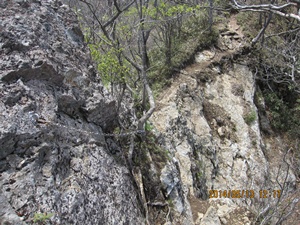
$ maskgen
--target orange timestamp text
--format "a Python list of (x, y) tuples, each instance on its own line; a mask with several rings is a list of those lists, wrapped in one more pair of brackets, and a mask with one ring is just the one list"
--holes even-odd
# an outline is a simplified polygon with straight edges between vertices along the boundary
[[(209, 190), (209, 198), (255, 198), (255, 191), (253, 190)], [(270, 197), (276, 198), (280, 198), (281, 194), (281, 190), (259, 190), (258, 193), (259, 198), (272, 198)]]

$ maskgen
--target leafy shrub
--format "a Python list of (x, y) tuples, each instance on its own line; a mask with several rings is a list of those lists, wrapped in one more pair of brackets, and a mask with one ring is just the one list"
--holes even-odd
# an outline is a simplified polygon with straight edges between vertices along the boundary
[(270, 119), (271, 124), (276, 130), (281, 131), (287, 131), (294, 135), (300, 135), (299, 131), (300, 127), (300, 120), (299, 122), (300, 114), (300, 102), (299, 98), (294, 106), (295, 107), (290, 107), (288, 102), (286, 102), (281, 98), (274, 92), (267, 92), (265, 95), (266, 104), (268, 105), (270, 111), (271, 117), (271, 121)]
[(105, 52), (100, 50), (103, 46), (103, 42), (99, 42), (98, 44), (89, 44), (90, 51), (93, 58), (97, 64), (97, 69), (101, 77), (104, 84), (105, 85), (116, 82), (124, 82), (126, 79), (130, 74), (130, 69), (128, 63), (127, 65), (125, 64), (121, 65), (119, 60), (118, 57), (121, 53), (122, 49), (117, 49), (113, 47), (112, 47)]

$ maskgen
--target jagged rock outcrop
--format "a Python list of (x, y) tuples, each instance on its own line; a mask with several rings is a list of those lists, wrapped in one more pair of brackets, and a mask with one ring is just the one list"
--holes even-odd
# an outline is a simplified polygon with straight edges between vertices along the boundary
[(115, 156), (110, 153), (109, 146), (117, 146), (111, 139), (108, 146), (103, 134), (110, 132), (114, 129), (116, 122), (115, 102), (103, 87), (93, 67), (89, 52), (83, 41), (83, 35), (79, 27), (76, 17), (67, 6), (53, 0), (14, 0), (0, 2), (0, 157), (0, 224), (23, 224), (31, 222), (35, 213), (53, 213), (51, 224), (143, 224), (143, 216), (137, 190), (130, 173), (120, 155)]

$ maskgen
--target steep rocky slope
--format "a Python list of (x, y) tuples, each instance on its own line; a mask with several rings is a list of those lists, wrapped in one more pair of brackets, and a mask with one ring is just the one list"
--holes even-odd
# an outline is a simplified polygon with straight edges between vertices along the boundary
[[(126, 152), (129, 142), (128, 136), (122, 139), (111, 135), (117, 126), (116, 102), (105, 89), (94, 69), (75, 16), (67, 6), (53, 0), (14, 0), (0, 2), (0, 111), (0, 224), (31, 224), (35, 215), (46, 215), (53, 213), (48, 224), (199, 224), (204, 225), (235, 224), (247, 224), (273, 216), (272, 223), (284, 212), (289, 212), (299, 196), (292, 195), (297, 188), (296, 179), (290, 167), (292, 158), (288, 154), (282, 137), (271, 132), (267, 117), (262, 117), (256, 108), (263, 108), (264, 102), (254, 84), (255, 77), (242, 56), (245, 50), (244, 37), (233, 16), (221, 30), (218, 44), (197, 54), (194, 63), (183, 70), (174, 77), (170, 86), (165, 89), (157, 99), (157, 108), (151, 119), (151, 131), (136, 139), (134, 147), (133, 169), (129, 168), (126, 158)], [(278, 196), (273, 197), (274, 191), (284, 188), (284, 195), (277, 205)], [(235, 191), (234, 195), (219, 197), (219, 190)], [(272, 197), (261, 198), (259, 190), (269, 190)], [(131, 119), (124, 110), (122, 122), (130, 123)], [(295, 219), (288, 222), (292, 225)], [(126, 109), (131, 110), (128, 103)]]
[(114, 127), (116, 117), (115, 102), (105, 90), (98, 79), (94, 69), (75, 16), (66, 5), (62, 5), (59, 1), (41, 0), (0, 1), (0, 141), (0, 224), (18, 224), (31, 223), (35, 213), (39, 215), (53, 213), (51, 224), (142, 224), (143, 213), (140, 209), (140, 202), (130, 172), (121, 158), (117, 161), (110, 151), (110, 147), (118, 148), (112, 139), (104, 136), (104, 132), (110, 132)]
[[(251, 224), (260, 217), (267, 217), (265, 213), (268, 207), (276, 205), (277, 197), (273, 197), (273, 190), (281, 190), (285, 184), (284, 192), (286, 196), (288, 191), (295, 190), (296, 186), (296, 179), (293, 173), (289, 168), (291, 164), (291, 155), (287, 155), (287, 162), (282, 161), (287, 150), (279, 136), (271, 140), (279, 140), (274, 143), (270, 143), (268, 136), (262, 133), (257, 108), (254, 102), (256, 93), (255, 86), (255, 76), (247, 65), (247, 61), (241, 57), (246, 50), (243, 35), (233, 15), (226, 26), (221, 29), (218, 45), (213, 48), (199, 52), (195, 57), (195, 63), (187, 67), (174, 77), (172, 84), (161, 94), (158, 100), (158, 107), (151, 120), (158, 135), (162, 135), (164, 139), (162, 146), (168, 150), (172, 159), (161, 171), (160, 179), (164, 188), (168, 190), (168, 197), (173, 203), (174, 215), (173, 224), (199, 224), (203, 225), (220, 224)], [(266, 199), (261, 198), (260, 190), (270, 190), (271, 196)], [(228, 191), (235, 192), (240, 190), (240, 195), (228, 197)], [(265, 130), (272, 131), (266, 117), (264, 123)], [(277, 215), (270, 221), (275, 224)], [(273, 155), (271, 164), (269, 160), (269, 155)], [(289, 197), (297, 202), (295, 195)], [(275, 210), (283, 212), (279, 207)], [(260, 104), (264, 104), (262, 98)], [(277, 159), (275, 164), (273, 158)]]

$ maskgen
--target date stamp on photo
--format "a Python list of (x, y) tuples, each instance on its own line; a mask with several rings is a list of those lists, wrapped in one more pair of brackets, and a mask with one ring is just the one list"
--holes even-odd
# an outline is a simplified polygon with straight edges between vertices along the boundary
[(268, 198), (280, 198), (281, 194), (281, 190), (260, 190), (256, 192), (253, 190), (209, 190), (209, 198), (254, 198), (256, 197), (254, 196), (258, 194), (259, 198), (263, 198), (261, 199)]

